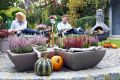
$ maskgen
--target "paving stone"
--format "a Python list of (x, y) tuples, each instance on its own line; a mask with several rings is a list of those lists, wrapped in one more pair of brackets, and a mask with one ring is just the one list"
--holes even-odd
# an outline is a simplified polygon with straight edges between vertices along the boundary
[(84, 70), (74, 71), (64, 68), (60, 71), (58, 72), (54, 72), (49, 76), (37, 76), (34, 72), (34, 71), (21, 72), (17, 72), (17, 71), (14, 65), (10, 60), (7, 55), (8, 54), (2, 53), (0, 56), (0, 80), (5, 79), (3, 80), (10, 79), (16, 79), (14, 80), (22, 79), (26, 80), (30, 79), (39, 80), (37, 79), (50, 80), (48, 79), (55, 80), (66, 80), (64, 79), (69, 80), (119, 80), (120, 78), (120, 49), (107, 49), (106, 54), (103, 59), (98, 65), (93, 68), (91, 68)]

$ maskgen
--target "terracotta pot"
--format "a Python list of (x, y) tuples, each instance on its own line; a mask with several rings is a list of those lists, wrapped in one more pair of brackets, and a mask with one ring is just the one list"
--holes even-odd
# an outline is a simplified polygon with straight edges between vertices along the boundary
[(9, 50), (7, 50), (8, 55), (10, 59), (14, 64), (15, 65), (17, 70), (20, 71), (26, 71), (33, 70), (34, 69), (34, 65), (38, 58), (37, 59), (37, 54), (33, 52), (29, 53), (25, 53), (21, 54), (14, 53)]

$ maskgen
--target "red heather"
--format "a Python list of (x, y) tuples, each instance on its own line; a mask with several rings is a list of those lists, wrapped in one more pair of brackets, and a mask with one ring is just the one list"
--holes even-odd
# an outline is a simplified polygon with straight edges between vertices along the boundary
[[(64, 38), (63, 39), (63, 44), (64, 48), (79, 48), (88, 47), (92, 45), (90, 44), (97, 44), (98, 43), (98, 39), (97, 38), (86, 35), (80, 35), (78, 36), (68, 36)], [(61, 45), (61, 43), (57, 44), (60, 45)], [(59, 39), (59, 41), (60, 41), (60, 40)]]
[(3, 37), (7, 37), (11, 34), (6, 30), (0, 30), (0, 37), (5, 38)]

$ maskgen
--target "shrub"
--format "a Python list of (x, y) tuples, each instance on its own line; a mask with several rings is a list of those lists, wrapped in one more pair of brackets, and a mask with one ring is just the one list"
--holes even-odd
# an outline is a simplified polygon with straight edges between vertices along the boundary
[(4, 22), (6, 21), (8, 17), (4, 9), (4, 12), (2, 9), (0, 12), (0, 16), (2, 17)]
[(1, 15), (0, 17), (0, 22), (2, 22), (3, 21), (3, 17)]
[(23, 53), (28, 53), (33, 51), (31, 43), (24, 37), (22, 36), (18, 37), (16, 36), (12, 36), (14, 37), (9, 37), (9, 39), (8, 39), (10, 43), (10, 48), (12, 52), (20, 54)]
[(4, 17), (3, 18), (3, 22), (5, 25), (1, 28), (8, 29), (9, 29), (11, 25), (11, 22), (15, 17), (16, 12), (19, 12), (20, 11), (25, 13), (25, 10), (22, 9), (17, 7), (11, 7), (7, 10), (1, 10), (0, 12), (0, 16)]
[(26, 13), (24, 9), (17, 7), (10, 7), (9, 9), (5, 11), (7, 16), (12, 19), (16, 18), (15, 17), (15, 15), (17, 12), (21, 12)]
[(85, 16), (87, 17), (83, 17), (79, 19), (78, 19), (76, 23), (77, 23), (77, 27), (82, 27), (84, 30), (86, 26), (86, 24), (91, 27), (93, 27), (96, 23), (96, 17), (94, 16)]
[(4, 17), (0, 16), (0, 29), (3, 29), (4, 27), (3, 18)]

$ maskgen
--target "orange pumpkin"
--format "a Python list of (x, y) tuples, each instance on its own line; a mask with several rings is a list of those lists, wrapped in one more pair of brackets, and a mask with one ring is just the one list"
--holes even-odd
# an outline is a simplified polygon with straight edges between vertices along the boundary
[(51, 59), (51, 61), (53, 65), (53, 69), (54, 71), (58, 71), (62, 68), (63, 64), (63, 60), (61, 56), (55, 55), (57, 56), (53, 56)]
[(105, 42), (103, 45), (104, 48), (110, 48), (111, 46), (111, 42)]
[(112, 44), (111, 47), (115, 49), (119, 47), (115, 44)]

